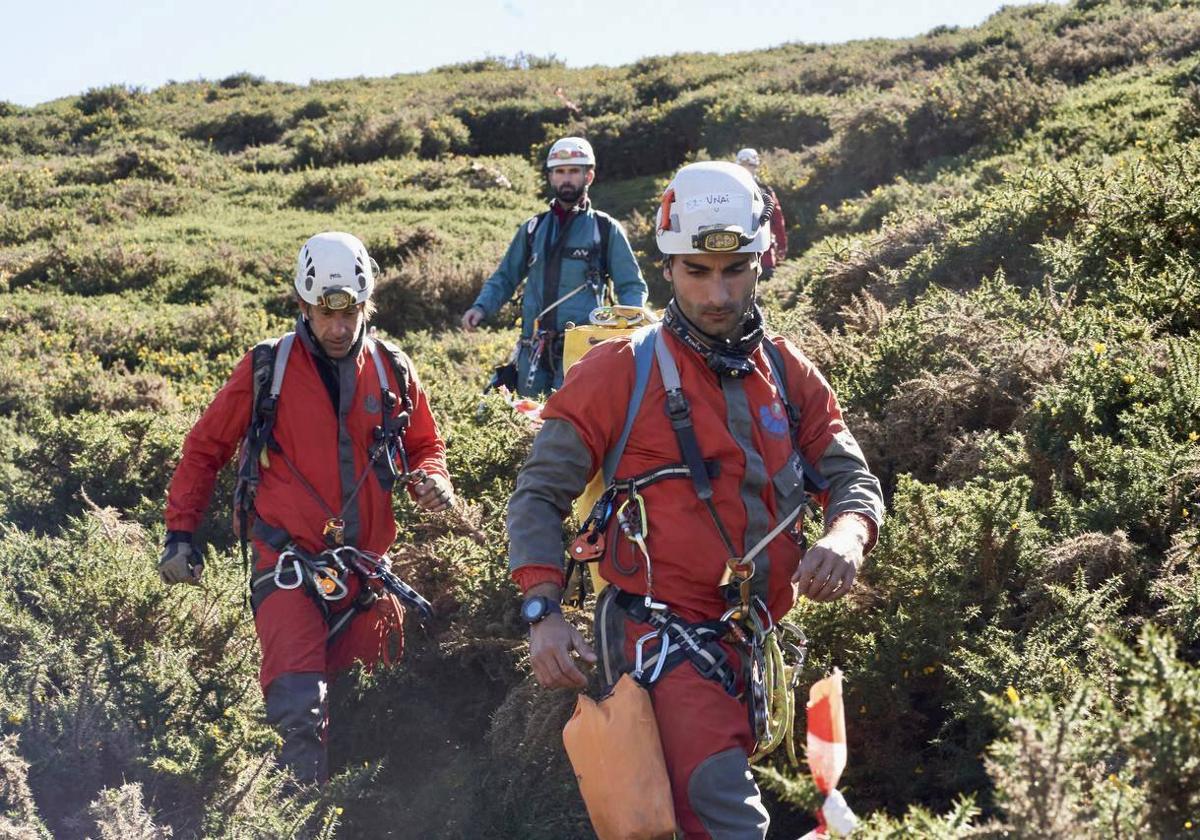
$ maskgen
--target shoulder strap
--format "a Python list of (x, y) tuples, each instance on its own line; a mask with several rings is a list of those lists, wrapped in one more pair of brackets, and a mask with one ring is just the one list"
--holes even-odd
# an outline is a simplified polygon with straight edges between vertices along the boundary
[(527, 266), (532, 265), (534, 255), (533, 251), (537, 231), (551, 211), (546, 210), (531, 217), (525, 224), (526, 240), (526, 262)]
[(783, 401), (787, 415), (792, 446), (803, 470), (805, 489), (811, 492), (822, 492), (828, 488), (829, 483), (805, 457), (800, 448), (798, 437), (800, 425), (800, 415), (789, 396), (784, 359), (778, 347), (769, 336), (763, 339), (762, 346), (779, 393)]
[(295, 332), (289, 332), (282, 337), (274, 347), (275, 351), (272, 372), (271, 387), (269, 393), (270, 397), (277, 400), (279, 396), (289, 357), (291, 348), (295, 338)]
[(396, 379), (400, 397), (407, 412), (412, 410), (412, 401), (409, 393), (411, 376), (405, 354), (396, 346), (388, 342), (376, 339), (373, 343), (384, 352), (375, 354), (377, 370), (380, 374), (381, 382), (387, 383), (379, 370), (380, 364), (377, 356), (382, 355), (388, 362)]
[(691, 418), (690, 406), (683, 392), (678, 368), (666, 341), (658, 341), (655, 347), (655, 355), (666, 393), (666, 413), (676, 437), (678, 446), (689, 473), (695, 492), (706, 507), (730, 558), (736, 555), (733, 543), (713, 501), (713, 493), (707, 470)]
[(605, 456), (603, 467), (603, 475), (605, 486), (611, 484), (632, 430), (633, 424), (647, 387), (654, 356), (654, 350), (661, 324), (655, 323), (641, 328), (631, 335), (630, 342), (634, 352), (635, 368), (635, 379), (634, 388), (629, 401), (624, 425), (617, 443)]
[(602, 276), (608, 276), (609, 272), (608, 257), (613, 221), (606, 213), (596, 211), (597, 244), (599, 251), (599, 268)]
[[(400, 460), (404, 480), (408, 479), (410, 468), (408, 454), (404, 445), (404, 437), (411, 421), (412, 403), (409, 393), (409, 372), (399, 349), (382, 341), (367, 338), (364, 343), (375, 365), (381, 392), (381, 423), (377, 430), (377, 442), (372, 457), (376, 477), (385, 491), (390, 493), (400, 475), (396, 471), (395, 465), (396, 459)], [(395, 376), (399, 394), (391, 392), (381, 356), (387, 358)], [(398, 400), (402, 408), (399, 413), (393, 416)]]

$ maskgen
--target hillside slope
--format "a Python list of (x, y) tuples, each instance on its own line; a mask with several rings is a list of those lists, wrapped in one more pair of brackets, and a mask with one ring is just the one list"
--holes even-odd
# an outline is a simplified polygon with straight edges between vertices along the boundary
[[(800, 344), (831, 380), (888, 494), (890, 520), (853, 596), (833, 605), (801, 603), (793, 616), (811, 638), (805, 685), (836, 664), (846, 673), (850, 761), (843, 787), (865, 821), (862, 837), (1189, 837), (1200, 823), (1200, 103), (1200, 2), (1078, 0), (1072, 4), (1008, 8), (974, 29), (938, 30), (916, 39), (648, 59), (626, 67), (569, 70), (549, 60), (489, 60), (423, 74), (291, 86), (242, 75), (142, 91), (113, 86), (28, 109), (0, 102), (0, 439), (0, 805), (0, 832), (22, 837), (275, 837), (302, 831), (341, 837), (567, 838), (591, 836), (557, 737), (574, 697), (537, 691), (528, 675), (515, 593), (504, 568), (503, 508), (532, 435), (480, 386), (516, 336), (510, 327), (464, 336), (452, 328), (522, 221), (543, 203), (538, 163), (548, 141), (567, 131), (586, 133), (598, 150), (597, 204), (621, 216), (661, 304), (649, 219), (660, 187), (679, 164), (757, 145), (788, 214), (793, 253), (762, 292), (771, 325)], [(425, 631), (411, 626), (405, 667), (336, 685), (331, 746), (340, 774), (321, 799), (288, 796), (270, 766), (274, 736), (260, 721), (256, 648), (228, 514), (232, 477), (224, 475), (202, 536), (209, 549), (205, 588), (165, 591), (154, 574), (164, 493), (183, 435), (247, 347), (289, 328), (292, 259), (303, 239), (324, 228), (355, 231), (383, 266), (377, 323), (414, 357), (447, 439), (462, 510), (427, 517), (396, 501), (404, 575), (436, 600), (442, 617)], [(773, 837), (795, 837), (809, 828), (816, 794), (802, 772), (775, 762), (762, 776), (775, 798)]]

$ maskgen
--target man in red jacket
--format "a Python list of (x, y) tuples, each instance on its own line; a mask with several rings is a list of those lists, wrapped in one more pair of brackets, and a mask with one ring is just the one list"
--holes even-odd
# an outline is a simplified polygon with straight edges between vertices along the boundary
[(167, 539), (158, 569), (165, 584), (200, 582), (203, 559), (191, 540), (208, 506), (218, 473), (242, 443), (239, 497), (248, 500), (241, 518), (253, 541), (252, 603), (262, 652), (260, 676), (268, 719), (284, 738), (280, 760), (302, 782), (324, 782), (328, 776), (325, 742), (327, 680), (357, 660), (369, 667), (400, 655), (402, 609), (393, 595), (382, 593), (345, 562), (351, 555), (379, 563), (396, 538), (390, 495), (394, 486), (406, 486), (415, 502), (426, 511), (440, 511), (454, 502), (443, 442), (411, 362), (400, 350), (366, 335), (376, 268), (362, 243), (350, 234), (330, 232), (312, 237), (299, 251), (295, 279), (300, 311), (295, 332), (246, 354), (185, 440), (181, 459), (170, 484), (166, 509)]
[[(600, 344), (575, 364), (541, 413), (545, 422), (519, 475), (508, 513), (511, 573), (526, 596), (521, 612), (531, 626), (531, 663), (542, 686), (582, 688), (587, 682), (575, 659), (598, 660), (588, 643), (562, 616), (559, 607), (564, 582), (560, 523), (590, 476), (602, 468), (610, 487), (596, 508), (600, 572), (610, 584), (597, 601), (595, 628), (604, 686), (635, 668), (635, 641), (659, 633), (644, 651), (650, 663), (640, 678), (651, 690), (680, 832), (686, 837), (764, 838), (769, 820), (746, 762), (760, 746), (762, 702), (748, 664), (760, 650), (757, 631), (783, 618), (800, 594), (824, 602), (849, 593), (864, 555), (875, 542), (884, 511), (880, 488), (844, 421), (836, 397), (814, 365), (788, 340), (767, 334), (755, 298), (761, 255), (769, 246), (771, 205), (748, 173), (732, 163), (696, 163), (679, 170), (663, 197), (655, 232), (673, 294), (661, 327)], [(824, 534), (806, 551), (800, 525), (811, 494), (824, 509)]]
[(767, 280), (772, 276), (778, 263), (787, 258), (788, 244), (785, 217), (774, 189), (758, 180), (760, 157), (754, 148), (744, 148), (739, 150), (736, 157), (737, 163), (749, 172), (765, 195), (774, 203), (774, 209), (770, 221), (770, 230), (771, 236), (770, 245), (763, 253), (761, 258), (762, 274), (760, 279)]

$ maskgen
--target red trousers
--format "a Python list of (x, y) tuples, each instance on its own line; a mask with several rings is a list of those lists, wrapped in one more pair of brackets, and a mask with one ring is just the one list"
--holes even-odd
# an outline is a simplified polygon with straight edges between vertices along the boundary
[[(717, 826), (730, 837), (765, 836), (766, 816), (758, 800), (758, 792), (745, 761), (755, 748), (746, 704), (727, 693), (718, 682), (701, 676), (690, 662), (684, 661), (659, 678), (650, 691), (670, 781), (677, 825), (685, 840), (703, 840), (712, 836)], [(632, 669), (636, 640), (653, 628), (626, 618), (624, 624), (624, 670)], [(732, 664), (740, 662), (735, 649), (724, 644)]]
[[(273, 680), (283, 673), (320, 673), (329, 679), (358, 661), (369, 669), (380, 663), (389, 664), (399, 659), (403, 650), (403, 609), (395, 597), (385, 593), (368, 609), (355, 616), (331, 645), (327, 645), (328, 625), (321, 609), (304, 587), (291, 590), (278, 590), (268, 595), (256, 611), (255, 624), (261, 647), (260, 685), (265, 693)], [(335, 614), (351, 608), (363, 583), (352, 573), (347, 582), (348, 594), (339, 600), (326, 603)], [(256, 574), (274, 569), (274, 553), (262, 552), (259, 556), (265, 558), (256, 565)]]

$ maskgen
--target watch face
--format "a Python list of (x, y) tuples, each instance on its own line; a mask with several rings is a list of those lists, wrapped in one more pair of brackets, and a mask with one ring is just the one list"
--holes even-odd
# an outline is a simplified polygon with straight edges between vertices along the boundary
[(546, 599), (543, 597), (536, 597), (528, 600), (522, 605), (522, 615), (525, 620), (530, 623), (537, 622), (546, 615)]

